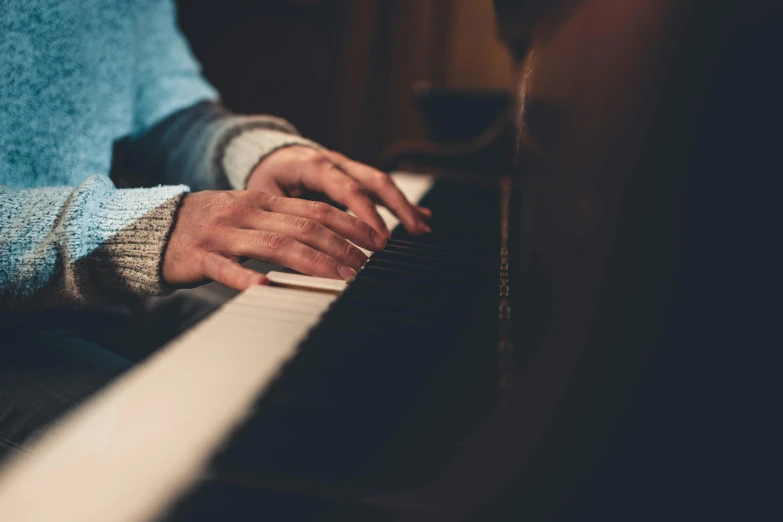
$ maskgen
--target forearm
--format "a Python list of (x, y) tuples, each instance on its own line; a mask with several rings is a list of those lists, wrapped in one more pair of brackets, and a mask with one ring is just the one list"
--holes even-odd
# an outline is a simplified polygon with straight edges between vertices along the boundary
[(120, 167), (133, 181), (135, 185), (153, 185), (161, 182), (186, 184), (195, 190), (214, 189), (244, 189), (247, 177), (256, 165), (275, 150), (289, 145), (305, 145), (318, 148), (316, 144), (299, 136), (295, 128), (284, 120), (269, 116), (240, 116), (232, 114), (216, 102), (202, 102), (175, 113), (140, 135), (126, 139), (120, 146)]
[(254, 165), (277, 148), (292, 144), (315, 145), (299, 136), (294, 127), (283, 120), (268, 116), (237, 116), (224, 109), (218, 102), (218, 93), (203, 76), (200, 68), (177, 24), (175, 6), (173, 0), (141, 0), (134, 11), (137, 48), (136, 90), (133, 131), (122, 147), (126, 160), (118, 166), (132, 186), (153, 186), (162, 183), (184, 183), (196, 190), (230, 188), (244, 188), (246, 179)]
[(0, 278), (0, 309), (50, 308), (99, 302), (111, 297), (125, 294), (152, 295), (166, 293), (160, 274), (161, 259), (179, 202), (187, 187), (172, 186), (138, 190), (117, 190), (105, 176), (93, 176), (78, 187), (54, 187), (24, 190), (10, 190), (0, 187)]

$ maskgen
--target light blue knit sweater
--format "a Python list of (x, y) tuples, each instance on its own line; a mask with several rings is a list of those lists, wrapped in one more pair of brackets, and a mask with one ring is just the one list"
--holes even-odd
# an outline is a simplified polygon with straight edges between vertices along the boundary
[[(203, 100), (217, 100), (217, 93), (204, 79), (177, 26), (172, 0), (0, 0), (0, 309), (43, 308), (88, 303), (113, 295), (127, 293), (152, 295), (166, 292), (159, 275), (161, 257), (181, 195), (189, 189), (243, 187), (251, 168), (267, 154), (282, 146), (305, 142), (287, 122), (269, 117), (237, 117), (227, 113), (202, 119), (171, 117)], [(160, 171), (144, 172), (144, 176), (169, 185), (151, 188), (118, 190), (108, 178), (114, 142), (124, 137), (137, 145), (136, 156), (160, 156)], [(175, 133), (179, 142), (155, 149), (154, 138), (167, 134), (154, 129), (169, 119), (175, 122), (167, 126), (192, 127)]]

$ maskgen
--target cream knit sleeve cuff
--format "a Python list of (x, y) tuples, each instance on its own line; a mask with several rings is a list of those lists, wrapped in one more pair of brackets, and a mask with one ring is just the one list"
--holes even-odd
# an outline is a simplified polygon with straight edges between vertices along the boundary
[(306, 146), (317, 149), (322, 149), (323, 147), (312, 141), (295, 134), (264, 128), (250, 128), (236, 135), (226, 144), (222, 157), (222, 166), (226, 176), (232, 188), (242, 190), (246, 188), (248, 177), (260, 162), (273, 152), (285, 147), (297, 145)]
[[(106, 294), (127, 293), (138, 295), (164, 295), (174, 291), (163, 283), (161, 272), (162, 259), (171, 233), (178, 208), (187, 190), (185, 186), (167, 186), (150, 189), (137, 189), (117, 191), (106, 199), (94, 212), (94, 225), (90, 231), (94, 236), (93, 241), (101, 244), (85, 258), (87, 268), (93, 275), (94, 279)], [(135, 219), (124, 219), (132, 215)]]
[(182, 197), (189, 188), (185, 186), (161, 186), (153, 188), (118, 190), (107, 176), (97, 175), (87, 178), (77, 187), (46, 187), (16, 190), (0, 187), (0, 309), (44, 309), (101, 303), (129, 295), (158, 295), (170, 292), (162, 280), (161, 265), (164, 253)]

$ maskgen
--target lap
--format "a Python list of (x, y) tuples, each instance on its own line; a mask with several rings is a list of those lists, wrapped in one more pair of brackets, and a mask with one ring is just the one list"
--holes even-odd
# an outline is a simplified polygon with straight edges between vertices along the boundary
[(0, 315), (0, 458), (27, 449), (35, 435), (62, 415), (120, 375), (157, 348), (216, 309), (231, 295), (209, 287), (178, 292), (166, 298), (146, 299), (133, 306), (130, 312), (124, 309), (82, 310)]
[(3, 347), (0, 351), (0, 451), (4, 454), (14, 453), (26, 449), (36, 433), (45, 428), (73, 406), (85, 399), (132, 366), (131, 362), (105, 349), (91, 333), (82, 329), (85, 319), (66, 314), (62, 321), (52, 321), (49, 317), (33, 319), (29, 322), (22, 320), (18, 325), (2, 329)]

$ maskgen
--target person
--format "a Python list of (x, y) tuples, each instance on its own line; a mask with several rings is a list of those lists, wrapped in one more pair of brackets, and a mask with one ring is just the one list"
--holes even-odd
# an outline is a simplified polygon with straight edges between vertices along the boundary
[[(382, 249), (390, 235), (375, 207), (376, 200), (387, 206), (411, 233), (427, 233), (427, 210), (411, 204), (385, 174), (301, 137), (289, 122), (272, 116), (236, 116), (221, 106), (217, 91), (207, 82), (177, 25), (173, 0), (4, 0), (0, 18), (0, 311), (0, 451), (24, 449), (35, 432), (132, 365), (108, 349), (114, 328), (103, 315), (89, 312), (134, 296), (158, 296), (213, 280), (237, 291), (266, 282), (264, 275), (240, 264), (243, 257), (279, 264), (310, 275), (351, 280), (367, 258), (355, 245), (372, 251)], [(122, 156), (121, 170), (145, 188), (117, 188), (108, 175)], [(321, 202), (295, 199), (306, 191), (318, 191), (353, 211), (356, 217)]]

